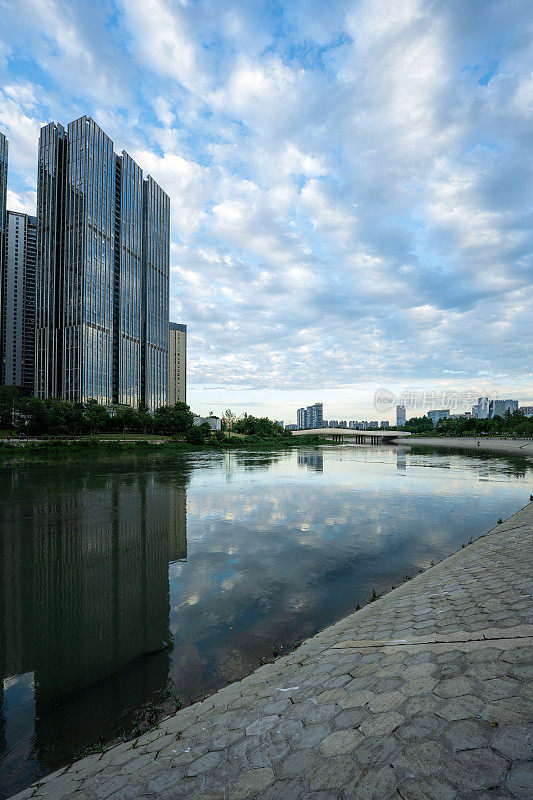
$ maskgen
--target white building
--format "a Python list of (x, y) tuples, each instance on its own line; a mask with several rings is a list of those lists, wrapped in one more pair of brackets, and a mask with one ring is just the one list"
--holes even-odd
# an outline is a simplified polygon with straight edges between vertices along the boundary
[(221, 431), (222, 428), (221, 423), (221, 419), (215, 416), (203, 417), (195, 415), (193, 422), (194, 426), (199, 426), (203, 423), (207, 423), (212, 431)]
[(518, 410), (518, 400), (507, 399), (505, 400), (491, 400), (489, 404), (489, 411), (488, 416), (491, 418), (498, 415), (503, 417), (506, 411), (508, 410), (512, 413), (514, 411)]

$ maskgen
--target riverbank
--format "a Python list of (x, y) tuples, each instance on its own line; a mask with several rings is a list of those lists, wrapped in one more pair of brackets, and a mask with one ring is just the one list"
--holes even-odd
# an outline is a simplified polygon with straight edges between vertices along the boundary
[(491, 437), (425, 437), (413, 436), (395, 439), (395, 444), (402, 445), (417, 445), (432, 446), (446, 448), (461, 449), (481, 451), (495, 451), (527, 456), (533, 456), (533, 440), (529, 439), (515, 439)]
[(311, 436), (293, 440), (289, 437), (269, 438), (234, 436), (220, 440), (212, 438), (202, 443), (193, 444), (186, 441), (164, 437), (114, 438), (96, 436), (83, 438), (55, 438), (35, 440), (0, 440), (0, 462), (32, 456), (49, 457), (82, 454), (98, 454), (130, 452), (146, 453), (151, 452), (177, 453), (196, 452), (223, 452), (229, 449), (266, 450), (288, 449), (300, 446), (318, 446), (321, 442), (315, 437)]
[(310, 798), (364, 800), (395, 798), (487, 798), (497, 789), (499, 798), (529, 798), (527, 723), (533, 720), (530, 677), (531, 648), (533, 644), (532, 605), (533, 503), (523, 509), (462, 550), (303, 643), (298, 649), (200, 702), (177, 712), (149, 733), (61, 769), (16, 796), (22, 798), (131, 798), (230, 800)]

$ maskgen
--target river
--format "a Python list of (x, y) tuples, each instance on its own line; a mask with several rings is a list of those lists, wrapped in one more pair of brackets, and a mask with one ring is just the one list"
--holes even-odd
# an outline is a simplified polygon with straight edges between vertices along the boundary
[(527, 503), (533, 476), (532, 463), (514, 456), (453, 452), (413, 446), (344, 445), (266, 452), (233, 451), (221, 453), (89, 455), (0, 465), (0, 670), (3, 677), (0, 714), (0, 798), (8, 797), (45, 773), (114, 737), (130, 737), (177, 703), (186, 703), (243, 675), (365, 603), (375, 590), (378, 595), (451, 553)]

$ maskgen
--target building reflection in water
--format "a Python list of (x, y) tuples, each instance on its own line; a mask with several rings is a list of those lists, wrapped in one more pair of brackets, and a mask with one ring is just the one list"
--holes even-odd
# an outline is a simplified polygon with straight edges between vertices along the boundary
[(312, 451), (306, 452), (298, 451), (297, 460), (298, 467), (304, 467), (312, 471), (323, 473), (323, 453), (316, 451)]
[(398, 471), (406, 471), (406, 463), (407, 465), (406, 456), (406, 448), (398, 445), (396, 452), (396, 463)]
[[(78, 730), (81, 715), (95, 739), (102, 735), (104, 722), (118, 724), (124, 715), (165, 690), (168, 676), (170, 636), (168, 562), (186, 559), (186, 494), (184, 474), (163, 477), (154, 471), (131, 473), (127, 478), (121, 470), (104, 476), (80, 474), (78, 480), (65, 476), (69, 492), (55, 490), (55, 481), (36, 474), (38, 492), (32, 485), (31, 506), (26, 502), (23, 481), (34, 477), (26, 470), (13, 470), (10, 487), (3, 484), (0, 497), (0, 567), (2, 578), (0, 616), (0, 703), (0, 785), (14, 782), (22, 761), (34, 760), (34, 775), (47, 770), (59, 756), (57, 746)], [(34, 727), (32, 753), (22, 751), (31, 723)]]

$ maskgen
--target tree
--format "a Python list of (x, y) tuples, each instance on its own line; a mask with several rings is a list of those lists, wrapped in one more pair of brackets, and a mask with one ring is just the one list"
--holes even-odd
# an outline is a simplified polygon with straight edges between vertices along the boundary
[(111, 418), (107, 410), (104, 406), (98, 404), (96, 400), (91, 399), (87, 401), (85, 412), (85, 417), (89, 425), (91, 434), (98, 433), (110, 429)]
[(5, 428), (12, 428), (15, 423), (15, 412), (18, 405), (19, 395), (19, 391), (16, 387), (10, 386), (0, 386), (0, 427)]
[(206, 439), (210, 436), (211, 432), (211, 428), (207, 422), (203, 422), (198, 426), (194, 426), (188, 430), (185, 436), (186, 441), (191, 444), (200, 444), (204, 443)]
[(229, 439), (231, 437), (231, 432), (239, 418), (231, 409), (227, 409), (222, 419), (222, 423), (224, 427), (228, 432)]

